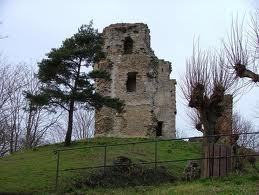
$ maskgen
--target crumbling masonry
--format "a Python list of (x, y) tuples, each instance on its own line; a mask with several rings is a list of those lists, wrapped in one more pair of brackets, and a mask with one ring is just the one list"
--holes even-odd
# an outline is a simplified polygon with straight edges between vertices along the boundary
[(175, 88), (176, 83), (175, 79), (170, 79), (171, 67), (171, 63), (157, 58), (150, 46), (150, 38), (148, 26), (142, 23), (136, 23), (132, 24), (124, 23), (120, 24), (113, 24), (105, 28), (103, 31), (104, 44), (103, 48), (106, 55), (106, 60), (104, 60), (94, 66), (95, 69), (102, 69), (108, 71), (111, 76), (111, 81), (106, 81), (96, 80), (96, 87), (98, 92), (106, 96), (116, 97), (125, 101), (125, 106), (123, 111), (119, 113), (109, 108), (105, 107), (95, 113), (95, 135), (100, 136), (135, 137), (151, 137), (160, 136), (168, 138), (175, 138), (175, 119), (176, 111)]

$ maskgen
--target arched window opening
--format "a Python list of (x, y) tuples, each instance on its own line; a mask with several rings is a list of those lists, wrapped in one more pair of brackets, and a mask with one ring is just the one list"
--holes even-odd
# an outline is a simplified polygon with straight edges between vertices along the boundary
[(131, 54), (133, 50), (133, 41), (130, 37), (126, 37), (124, 43), (124, 54)]

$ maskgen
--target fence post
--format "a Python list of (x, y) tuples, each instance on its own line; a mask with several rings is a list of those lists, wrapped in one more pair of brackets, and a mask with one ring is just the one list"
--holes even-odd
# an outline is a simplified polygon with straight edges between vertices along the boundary
[(105, 173), (106, 169), (106, 165), (107, 151), (107, 145), (105, 145), (104, 148), (104, 175)]
[(155, 142), (155, 172), (157, 168), (157, 139)]
[(56, 173), (56, 179), (55, 188), (56, 192), (58, 189), (58, 185), (59, 171), (59, 166), (60, 162), (59, 164), (60, 160), (60, 151), (57, 151), (57, 158)]

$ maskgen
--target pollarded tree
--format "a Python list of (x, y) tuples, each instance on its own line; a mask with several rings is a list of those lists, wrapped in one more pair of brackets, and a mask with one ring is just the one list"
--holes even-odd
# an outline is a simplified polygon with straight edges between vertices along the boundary
[(186, 65), (186, 71), (184, 80), (182, 86), (181, 86), (183, 94), (185, 98), (188, 102), (188, 106), (194, 109), (194, 113), (196, 116), (195, 120), (197, 121), (196, 128), (203, 132), (204, 136), (209, 136), (206, 141), (206, 143), (215, 143), (217, 140), (217, 138), (212, 136), (220, 134), (219, 130), (217, 126), (217, 122), (224, 112), (225, 108), (223, 102), (226, 94), (231, 94), (234, 87), (235, 83), (233, 79), (229, 74), (229, 72), (224, 70), (222, 64), (225, 63), (223, 54), (218, 55), (212, 54), (208, 51), (201, 51), (198, 46), (194, 45), (193, 50), (193, 55), (187, 60)]
[(40, 91), (37, 95), (33, 95), (27, 92), (27, 98), (29, 98), (32, 105), (38, 105), (55, 108), (56, 107), (60, 107), (68, 112), (68, 123), (65, 141), (65, 146), (69, 146), (71, 143), (71, 138), (73, 126), (73, 116), (76, 103), (81, 104), (87, 108), (100, 108), (104, 105), (119, 110), (123, 107), (123, 102), (118, 99), (108, 97), (104, 97), (97, 93), (94, 86), (93, 79), (97, 78), (109, 80), (111, 76), (107, 73), (99, 70), (89, 71), (89, 67), (103, 59), (104, 55), (102, 51), (102, 39), (100, 33), (92, 27), (92, 21), (90, 24), (81, 26), (78, 30), (78, 32), (71, 37), (65, 40), (60, 48), (53, 49), (47, 54), (47, 58), (43, 59), (39, 64), (38, 78), (42, 84)]
[(230, 32), (227, 38), (223, 43), (227, 59), (228, 59), (228, 63), (225, 64), (225, 68), (231, 69), (237, 79), (243, 79), (245, 78), (254, 83), (257, 84), (259, 83), (259, 73), (258, 69), (259, 65), (259, 12), (257, 12), (253, 15), (252, 15), (248, 25), (245, 25), (244, 21), (240, 22), (236, 19), (232, 24)]

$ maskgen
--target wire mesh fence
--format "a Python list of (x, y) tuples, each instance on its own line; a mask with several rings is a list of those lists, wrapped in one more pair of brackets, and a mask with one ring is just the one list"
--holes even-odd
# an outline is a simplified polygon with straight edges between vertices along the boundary
[[(258, 132), (254, 132), (250, 133), (245, 133), (235, 134), (235, 136), (250, 138), (252, 136), (254, 137), (253, 142), (254, 148), (248, 147), (237, 143), (227, 146), (230, 148), (229, 152), (223, 152), (227, 149), (221, 146), (226, 144), (220, 143), (221, 147), (210, 146), (207, 153), (204, 148), (203, 140), (209, 137), (188, 137), (172, 139), (157, 139), (140, 141), (136, 142), (122, 143), (88, 146), (77, 148), (61, 149), (55, 151), (57, 157), (56, 172), (56, 191), (59, 187), (60, 181), (67, 179), (71, 181), (71, 177), (76, 176), (78, 173), (86, 175), (90, 175), (98, 170), (104, 173), (110, 168), (116, 166), (116, 159), (121, 158), (125, 158), (130, 159), (130, 164), (136, 166), (140, 165), (146, 169), (151, 169), (155, 171), (161, 167), (168, 172), (172, 172), (173, 175), (178, 178), (182, 177), (183, 172), (188, 162), (195, 161), (200, 162), (204, 178), (205, 177), (216, 176), (221, 176), (220, 173), (227, 172), (228, 169), (234, 170), (239, 168), (235, 163), (251, 157), (257, 158), (258, 154), (257, 150), (259, 145), (259, 139), (257, 139)], [(233, 151), (235, 147), (239, 147), (240, 151), (239, 154)], [(219, 137), (233, 137), (233, 134), (221, 135)], [(75, 161), (72, 159), (78, 159)], [(120, 164), (119, 166), (124, 166)]]

